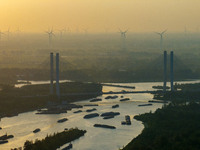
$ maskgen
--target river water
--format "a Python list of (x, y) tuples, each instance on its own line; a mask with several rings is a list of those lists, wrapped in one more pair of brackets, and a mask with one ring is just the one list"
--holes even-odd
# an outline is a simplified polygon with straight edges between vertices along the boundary
[[(60, 132), (67, 128), (77, 127), (81, 129), (87, 130), (87, 132), (84, 136), (79, 139), (72, 142), (73, 146), (73, 150), (117, 150), (122, 147), (129, 143), (133, 138), (140, 134), (144, 127), (142, 123), (132, 118), (136, 115), (152, 111), (154, 111), (158, 108), (162, 108), (162, 104), (156, 103), (151, 106), (138, 107), (139, 104), (143, 104), (148, 103), (148, 100), (152, 100), (153, 96), (152, 94), (147, 94), (143, 93), (141, 94), (118, 94), (119, 97), (117, 99), (107, 100), (105, 99), (106, 95), (99, 96), (98, 98), (102, 98), (102, 102), (93, 102), (92, 104), (98, 104), (100, 106), (85, 107), (80, 109), (80, 110), (84, 111), (81, 113), (75, 114), (72, 112), (79, 110), (79, 109), (74, 109), (64, 114), (54, 115), (37, 115), (35, 114), (37, 111), (28, 112), (20, 114), (16, 116), (8, 118), (6, 117), (1, 119), (0, 123), (0, 127), (2, 127), (2, 130), (0, 130), (0, 136), (6, 133), (14, 135), (14, 138), (9, 140), (9, 143), (4, 144), (0, 145), (0, 150), (9, 150), (12, 148), (21, 147), (26, 140), (32, 140), (45, 138), (47, 134), (52, 134), (56, 132)], [(98, 117), (90, 119), (83, 119), (83, 116), (87, 114), (86, 109), (96, 108), (98, 110), (93, 112), (102, 113), (111, 111), (120, 112), (120, 115), (112, 119), (105, 120), (101, 117)], [(134, 83), (118, 84), (123, 85), (135, 86), (137, 91), (149, 90), (153, 90), (151, 86), (158, 85), (162, 85), (162, 82), (148, 82), (144, 83)], [(129, 90), (129, 89), (120, 88), (116, 87), (103, 86), (103, 92)], [(96, 123), (116, 126), (115, 130), (110, 129), (96, 128), (92, 126)], [(121, 125), (121, 121), (125, 121), (125, 115), (130, 115), (131, 119), (132, 125), (129, 126), (125, 125)], [(83, 100), (85, 101), (76, 102), (76, 104), (91, 104), (90, 100)], [(62, 118), (68, 118), (69, 120), (63, 123), (57, 123), (57, 119), (58, 120)], [(130, 101), (122, 102), (119, 101), (121, 96), (125, 98), (130, 98)], [(35, 134), (31, 132), (36, 128), (40, 128), (42, 131)], [(199, 79), (195, 81), (184, 81), (184, 83), (193, 83), (200, 82)], [(119, 104), (119, 108), (113, 109), (111, 107), (116, 104)]]

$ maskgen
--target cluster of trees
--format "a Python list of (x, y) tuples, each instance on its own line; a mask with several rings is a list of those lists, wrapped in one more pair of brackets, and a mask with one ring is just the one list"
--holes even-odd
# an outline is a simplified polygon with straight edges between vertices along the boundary
[[(10, 85), (0, 85), (1, 89), (0, 94), (0, 118), (6, 116), (11, 116), (16, 115), (23, 112), (35, 110), (41, 108), (47, 107), (47, 103), (50, 101), (56, 102), (60, 102), (57, 98), (56, 96), (48, 96), (49, 94), (49, 88), (50, 90), (49, 84), (42, 84), (38, 85), (28, 85), (21, 88), (15, 88), (14, 86)], [(99, 95), (102, 90), (102, 86), (100, 84), (90, 83), (70, 82), (66, 82), (68, 83), (61, 83), (60, 85), (61, 93), (84, 93), (89, 92), (87, 93), (93, 92), (98, 94), (90, 95), (91, 94), (82, 95), (73, 95), (62, 97), (61, 96), (61, 100), (63, 99), (69, 102), (70, 102), (87, 99), (97, 97), (95, 96)], [(39, 96), (41, 95), (47, 95), (45, 96)]]
[[(61, 146), (65, 144), (75, 140), (84, 135), (87, 132), (84, 130), (80, 130), (76, 128), (72, 129), (69, 130), (65, 131), (64, 131), (60, 133), (55, 133), (52, 135), (47, 135), (47, 137), (45, 139), (39, 140), (36, 139), (35, 142), (31, 141), (25, 141), (23, 149), (26, 150), (55, 150)], [(23, 148), (21, 148), (16, 148), (12, 150), (19, 150)]]
[(177, 105), (169, 104), (168, 106), (164, 106), (162, 109), (158, 109), (155, 113), (148, 113), (136, 116), (134, 118), (143, 122), (144, 122), (145, 128), (140, 135), (131, 141), (123, 150), (130, 150), (134, 149), (139, 150), (187, 150), (191, 149), (194, 150), (200, 150), (200, 118), (200, 104), (195, 103), (191, 103), (187, 104)]
[(175, 84), (174, 88), (176, 89), (180, 89), (182, 91), (200, 91), (200, 83), (196, 83), (192, 84)]
[(170, 101), (170, 105), (164, 105), (162, 109), (158, 109), (153, 113), (147, 113), (140, 115), (134, 117), (135, 119), (143, 122), (145, 127), (141, 134), (130, 142), (123, 150), (130, 150), (134, 149), (141, 150), (183, 150), (190, 150), (188, 149), (196, 150), (200, 149), (200, 119), (200, 103), (199, 105), (200, 97), (200, 83), (194, 84), (176, 84), (174, 89), (179, 89), (178, 91), (162, 93), (158, 93), (154, 95), (154, 98), (162, 100), (166, 100)]
[(174, 92), (169, 91), (165, 93), (158, 93), (154, 95), (154, 99), (164, 100), (171, 101), (172, 104), (179, 104), (189, 102), (199, 102), (200, 100), (200, 83), (195, 83), (197, 84), (176, 84), (174, 87), (175, 90), (178, 90)]
[[(150, 81), (163, 81), (163, 54), (160, 52), (147, 51), (149, 52), (142, 51), (140, 53), (139, 51), (127, 50), (128, 51), (111, 50), (108, 52), (104, 50), (94, 51), (90, 50), (86, 50), (82, 51), (78, 50), (79, 51), (62, 51), (60, 59), (60, 79), (65, 79), (77, 81), (109, 82), (127, 82)], [(32, 80), (49, 80), (49, 51), (45, 51), (37, 54), (39, 56), (34, 56), (20, 55), (20, 59), (22, 57), (26, 59), (24, 63), (20, 62), (20, 67), (18, 63), (18, 65), (13, 64), (9, 67), (0, 66), (0, 70), (3, 74), (0, 74), (0, 83), (10, 82), (14, 83), (17, 79)], [(199, 66), (198, 59), (199, 61), (199, 52), (195, 55), (190, 55), (176, 50), (174, 61), (174, 75), (175, 79), (181, 80), (186, 79), (195, 79), (200, 77)], [(169, 72), (170, 67), (168, 67), (168, 80), (169, 78)], [(168, 66), (170, 66), (169, 62), (169, 56), (168, 59)], [(13, 60), (12, 63), (16, 61)]]

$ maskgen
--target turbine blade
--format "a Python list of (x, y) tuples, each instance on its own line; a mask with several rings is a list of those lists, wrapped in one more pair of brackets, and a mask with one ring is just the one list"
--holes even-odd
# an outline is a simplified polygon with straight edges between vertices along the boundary
[(164, 34), (167, 30), (168, 29), (164, 30), (161, 34)]
[(153, 32), (159, 35), (161, 35), (161, 33), (157, 32)]
[(125, 33), (128, 32), (129, 29), (128, 29), (124, 31)]
[(119, 27), (118, 29), (120, 32), (121, 34), (122, 31)]

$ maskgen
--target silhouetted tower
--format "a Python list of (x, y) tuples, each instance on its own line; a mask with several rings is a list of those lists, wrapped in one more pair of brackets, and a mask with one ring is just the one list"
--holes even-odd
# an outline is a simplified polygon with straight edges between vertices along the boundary
[(60, 97), (60, 93), (59, 80), (59, 53), (56, 53), (56, 94), (58, 97), (59, 98)]
[(50, 93), (52, 96), (53, 92), (53, 82), (54, 78), (53, 80), (54, 77), (53, 76), (54, 73), (53, 68), (54, 70), (53, 63), (53, 53), (50, 53)]
[(166, 88), (167, 78), (167, 51), (164, 51), (164, 79), (163, 88), (163, 92), (166, 92)]
[(173, 65), (173, 54), (174, 56), (173, 51), (171, 51), (170, 56), (170, 75), (171, 87), (171, 91), (174, 91), (173, 82), (174, 78)]

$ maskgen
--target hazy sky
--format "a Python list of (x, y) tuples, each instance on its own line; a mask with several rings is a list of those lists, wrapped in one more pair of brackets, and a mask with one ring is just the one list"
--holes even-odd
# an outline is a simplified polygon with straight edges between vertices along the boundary
[(198, 30), (198, 26), (200, 26), (200, 0), (0, 0), (0, 30), (7, 30), (9, 26), (14, 31), (19, 27), (23, 31), (42, 32), (49, 27), (54, 27), (54, 29), (58, 29), (68, 27), (75, 32), (78, 28), (80, 32), (84, 28), (88, 28), (88, 32), (105, 32), (105, 28), (113, 32), (119, 28), (125, 29), (126, 28), (133, 32), (146, 32), (159, 31), (168, 28), (169, 31), (175, 31), (184, 32), (185, 25), (189, 30), (194, 32)]

